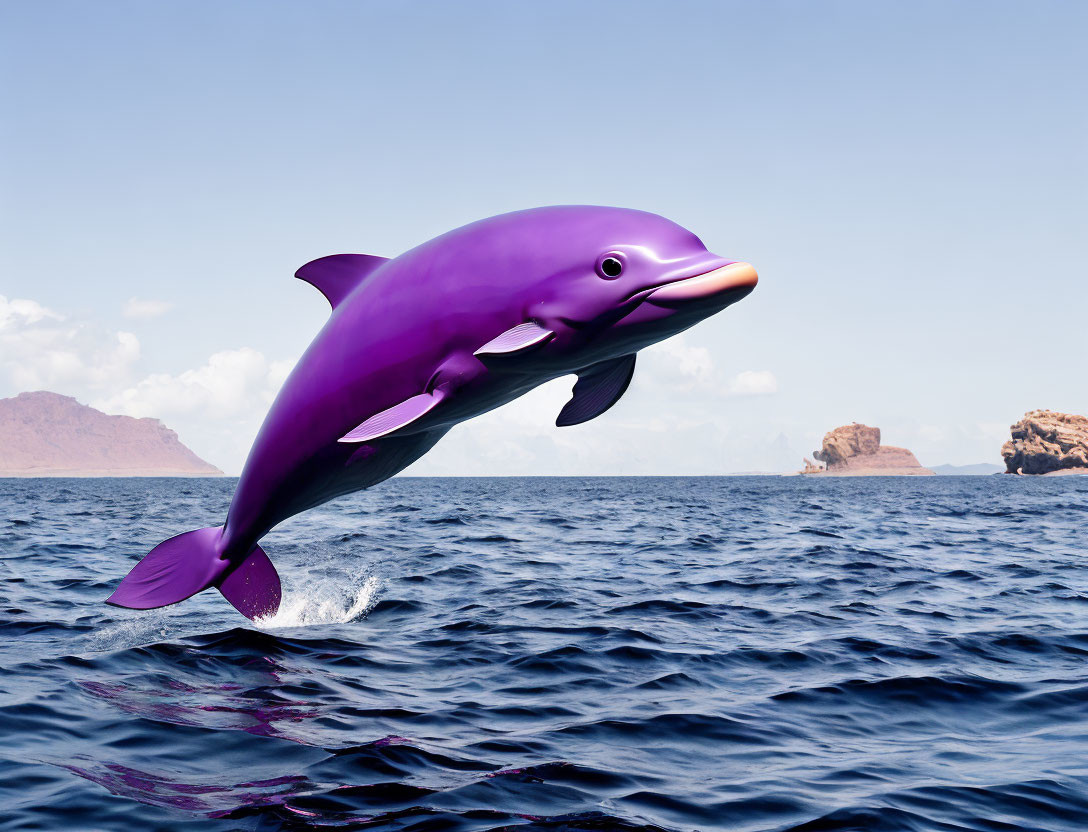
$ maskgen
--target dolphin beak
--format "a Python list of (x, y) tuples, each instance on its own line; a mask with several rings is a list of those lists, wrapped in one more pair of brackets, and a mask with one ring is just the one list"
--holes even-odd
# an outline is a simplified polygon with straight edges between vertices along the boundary
[(711, 271), (684, 279), (676, 280), (652, 291), (646, 299), (656, 305), (667, 306), (680, 305), (690, 301), (714, 298), (727, 299), (732, 303), (744, 297), (754, 289), (758, 282), (758, 275), (753, 266), (745, 262), (733, 262)]

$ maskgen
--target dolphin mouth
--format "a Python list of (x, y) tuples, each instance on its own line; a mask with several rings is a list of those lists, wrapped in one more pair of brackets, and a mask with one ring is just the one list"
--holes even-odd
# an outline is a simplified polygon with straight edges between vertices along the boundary
[(746, 262), (732, 262), (715, 269), (696, 275), (672, 281), (661, 286), (651, 289), (644, 299), (656, 305), (668, 307), (682, 305), (692, 301), (711, 299), (727, 299), (732, 303), (744, 297), (754, 289), (758, 282), (758, 275), (753, 266)]

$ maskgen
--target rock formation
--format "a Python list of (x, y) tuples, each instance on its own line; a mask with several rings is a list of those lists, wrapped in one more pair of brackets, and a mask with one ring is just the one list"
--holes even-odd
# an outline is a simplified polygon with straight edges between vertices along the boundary
[(1011, 439), (1004, 444), (1001, 453), (1005, 460), (1007, 473), (1020, 473), (1032, 475), (1055, 473), (1088, 473), (1088, 418), (1078, 415), (1067, 414), (1046, 410), (1036, 410), (1026, 413), (1023, 419), (1011, 426)]
[(79, 403), (73, 398), (39, 390), (0, 400), (0, 476), (218, 476), (223, 472), (199, 458), (179, 441), (176, 433), (156, 419), (109, 415)]
[(812, 472), (807, 467), (803, 473), (813, 475), (861, 476), (924, 475), (933, 475), (933, 472), (921, 466), (911, 451), (904, 448), (880, 445), (881, 435), (879, 428), (854, 423), (831, 430), (824, 436), (821, 449), (813, 454), (816, 459), (826, 464), (826, 470)]

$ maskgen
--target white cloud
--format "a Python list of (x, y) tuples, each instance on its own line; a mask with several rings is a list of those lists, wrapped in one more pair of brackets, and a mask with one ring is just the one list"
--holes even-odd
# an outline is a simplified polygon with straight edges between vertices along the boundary
[(6, 298), (0, 294), (0, 386), (12, 392), (45, 389), (79, 392), (105, 389), (127, 381), (140, 354), (140, 343), (131, 332), (106, 330), (86, 323), (71, 321), (32, 300)]
[(561, 475), (718, 474), (746, 470), (799, 469), (801, 454), (792, 454), (784, 466), (777, 463), (782, 454), (764, 425), (753, 432), (735, 427), (733, 414), (713, 402), (696, 407), (687, 402), (679, 402), (641, 387), (637, 375), (624, 399), (608, 412), (585, 424), (558, 429), (553, 422), (570, 394), (573, 379), (569, 377), (553, 381), (496, 410), (455, 427), (437, 446), (405, 473), (421, 475)]
[(196, 453), (229, 473), (237, 473), (261, 422), (292, 366), (289, 361), (270, 361), (259, 351), (245, 347), (214, 353), (202, 366), (174, 375), (161, 373), (153, 374), (118, 392), (93, 401), (92, 405), (106, 412), (140, 417), (149, 416), (161, 419), (178, 433)]
[(691, 346), (683, 336), (676, 336), (639, 352), (636, 372), (641, 382), (660, 388), (688, 391), (697, 390), (711, 391), (715, 388), (717, 373), (711, 353), (704, 347)]
[(130, 387), (98, 401), (95, 406), (110, 412), (140, 417), (153, 416), (160, 418), (198, 413), (214, 418), (233, 418), (250, 414), (256, 408), (267, 409), (290, 369), (286, 362), (271, 362), (261, 353), (249, 347), (214, 353), (203, 366), (174, 375), (152, 374)]
[(47, 309), (35, 301), (27, 299), (13, 299), (9, 300), (4, 296), (0, 295), (0, 331), (11, 328), (33, 324), (48, 318), (60, 321), (60, 316)]
[[(765, 371), (745, 371), (730, 379), (721, 373), (710, 350), (677, 337), (641, 352), (631, 389), (608, 414), (578, 427), (557, 429), (554, 419), (570, 396), (574, 377), (555, 380), (502, 408), (458, 427), (414, 468), (415, 473), (473, 474), (648, 473), (713, 473), (761, 467), (770, 445), (765, 425), (753, 434), (740, 427), (737, 397), (775, 391), (774, 375)], [(272, 360), (254, 348), (217, 351), (197, 367), (176, 373), (154, 373), (141, 377), (135, 372), (140, 354), (140, 343), (132, 333), (112, 331), (68, 319), (34, 301), (0, 299), (0, 380), (17, 391), (44, 388), (72, 395), (106, 412), (159, 418), (200, 456), (231, 474), (239, 472), (260, 424), (294, 362)]]
[(709, 349), (690, 345), (682, 334), (656, 344), (639, 353), (636, 375), (641, 385), (660, 393), (682, 393), (699, 394), (690, 398), (705, 403), (723, 394), (731, 396), (747, 396), (772, 394), (778, 391), (777, 379), (772, 372), (764, 370), (745, 370), (728, 380), (722, 378)]
[[(574, 377), (566, 377), (547, 383), (505, 406), (458, 426), (408, 473), (453, 475), (474, 474), (647, 474), (651, 473), (708, 474), (772, 467), (782, 455), (763, 426), (755, 435), (736, 431), (730, 398), (774, 393), (777, 389), (776, 377), (768, 371), (744, 371), (729, 381), (722, 378), (710, 349), (692, 345), (682, 335), (640, 351), (632, 385), (621, 401), (605, 414), (583, 425), (558, 429), (553, 421), (570, 396)], [(800, 456), (788, 466), (800, 467)]]
[(126, 318), (145, 320), (156, 318), (162, 316), (171, 309), (172, 304), (166, 301), (151, 299), (143, 299), (132, 297), (124, 304), (123, 313)]
[(777, 379), (771, 371), (757, 371), (749, 370), (738, 373), (728, 385), (728, 391), (731, 395), (740, 396), (764, 395), (776, 393), (778, 389)]

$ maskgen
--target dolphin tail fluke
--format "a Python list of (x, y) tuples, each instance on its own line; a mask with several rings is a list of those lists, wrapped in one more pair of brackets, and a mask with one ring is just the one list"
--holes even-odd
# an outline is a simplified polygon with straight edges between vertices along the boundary
[(180, 602), (209, 587), (216, 587), (233, 606), (250, 619), (275, 613), (279, 605), (281, 594), (279, 577), (264, 551), (256, 545), (237, 566), (221, 557), (220, 543), (222, 527), (209, 527), (181, 534), (159, 544), (131, 570), (106, 602), (113, 605), (137, 609), (157, 608)]
[(219, 583), (218, 588), (222, 595), (241, 613), (251, 620), (261, 617), (275, 614), (278, 610), (281, 598), (281, 582), (275, 567), (262, 549), (255, 545), (247, 557)]

